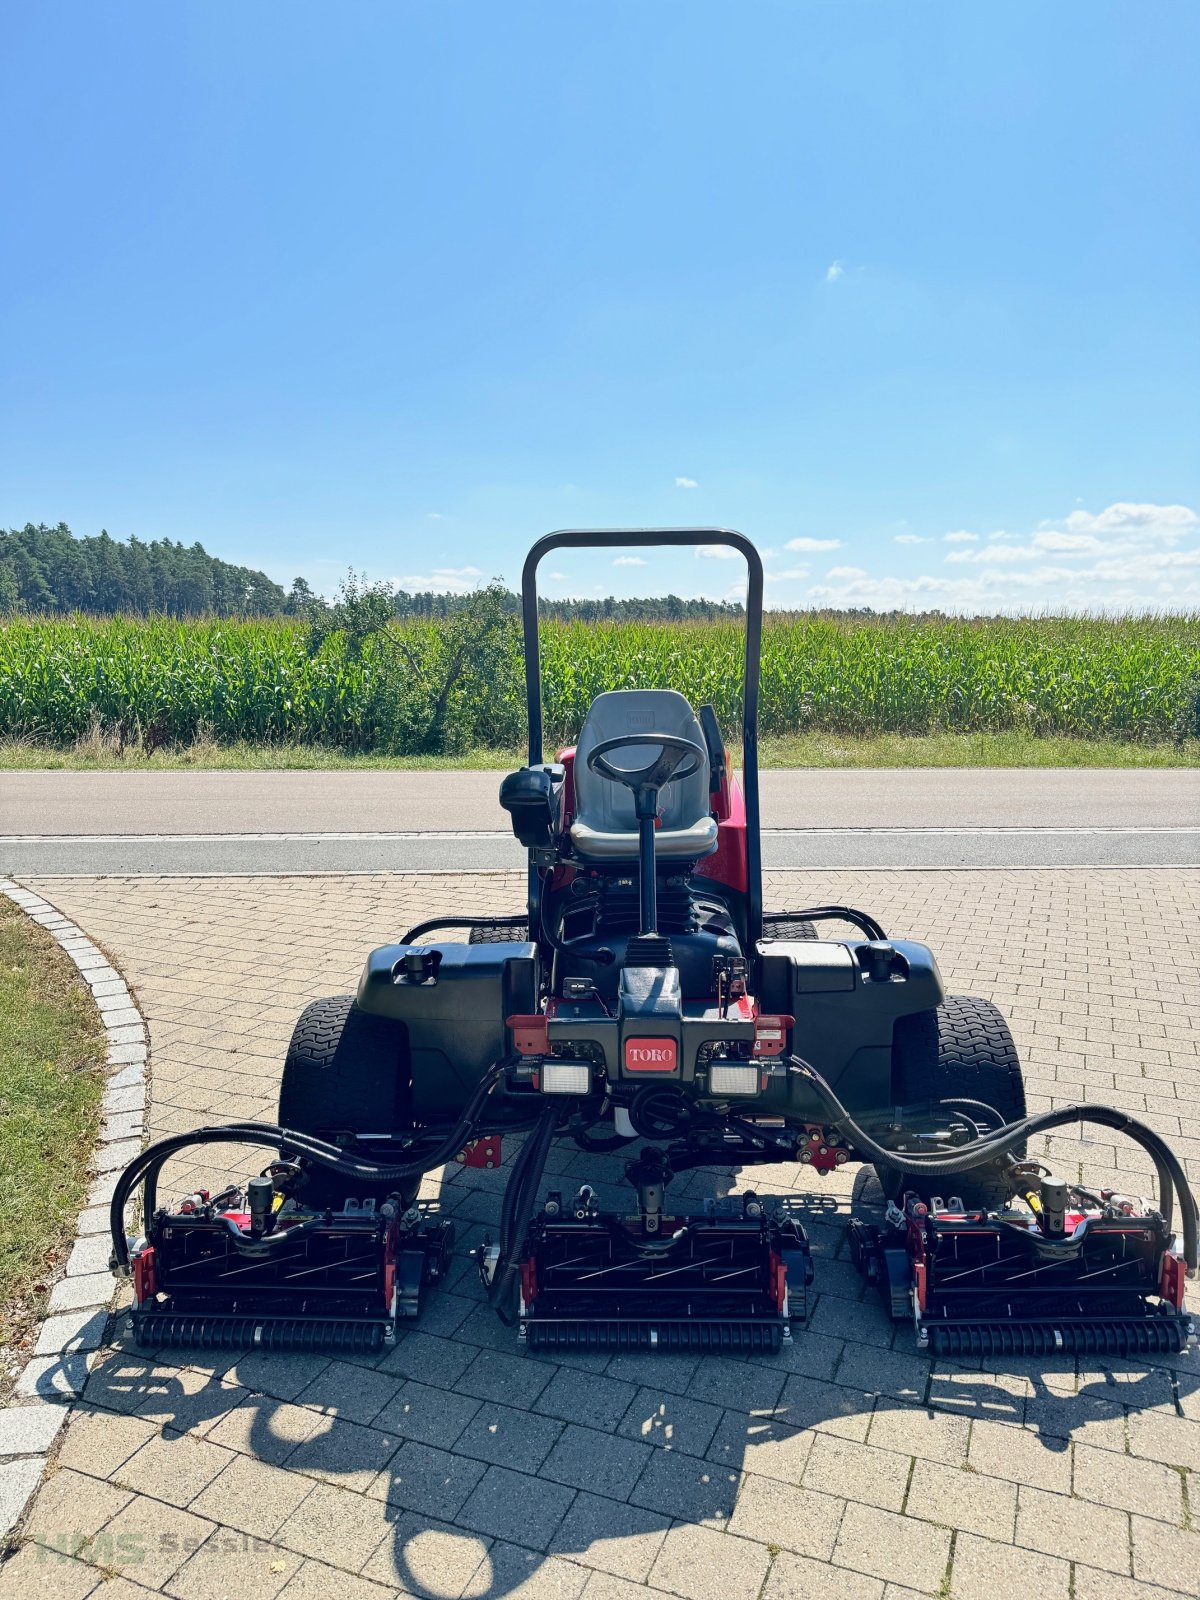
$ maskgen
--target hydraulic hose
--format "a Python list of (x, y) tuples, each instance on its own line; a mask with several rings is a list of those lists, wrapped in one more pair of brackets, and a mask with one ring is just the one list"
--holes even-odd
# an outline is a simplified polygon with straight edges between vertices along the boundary
[(1167, 1221), (1172, 1186), (1180, 1202), (1184, 1258), (1190, 1271), (1196, 1271), (1200, 1256), (1196, 1203), (1179, 1160), (1157, 1133), (1126, 1113), (1107, 1106), (1076, 1104), (1037, 1114), (1006, 1125), (947, 1156), (899, 1152), (882, 1145), (856, 1123), (822, 1075), (801, 1057), (790, 1057), (792, 1069), (805, 1078), (829, 1110), (831, 1124), (862, 1155), (910, 1177), (947, 1177), (961, 1174), (1003, 1156), (1029, 1137), (1075, 1122), (1090, 1122), (1126, 1134), (1149, 1153), (1164, 1185), (1159, 1198)]
[(550, 1147), (558, 1120), (558, 1108), (549, 1105), (521, 1152), (517, 1164), (507, 1186), (502, 1209), (499, 1252), (488, 1292), (489, 1301), (503, 1322), (510, 1324), (516, 1320), (510, 1307), (511, 1295), (519, 1264), (519, 1253), (527, 1234)]
[(262, 1123), (230, 1123), (165, 1138), (146, 1148), (127, 1166), (117, 1183), (110, 1207), (110, 1230), (116, 1264), (127, 1271), (129, 1263), (128, 1244), (124, 1229), (125, 1207), (139, 1180), (146, 1179), (145, 1225), (148, 1230), (152, 1220), (157, 1174), (171, 1154), (196, 1145), (224, 1143), (262, 1145), (299, 1154), (314, 1164), (348, 1178), (371, 1184), (405, 1184), (453, 1158), (474, 1135), (488, 1097), (498, 1084), (506, 1063), (500, 1061), (484, 1075), (457, 1121), (433, 1148), (403, 1164), (383, 1164), (350, 1155), (345, 1149), (298, 1130)]

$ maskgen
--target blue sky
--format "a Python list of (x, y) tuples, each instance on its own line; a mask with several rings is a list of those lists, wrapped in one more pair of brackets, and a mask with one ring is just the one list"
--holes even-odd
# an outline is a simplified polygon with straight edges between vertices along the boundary
[[(5, 8), (0, 57), (5, 133), (0, 183), (0, 524), (66, 520), (76, 532), (175, 538), (328, 590), (349, 563), (375, 577), (455, 588), (498, 574), (514, 582), (527, 542), (553, 526), (718, 523), (742, 528), (766, 551), (772, 604), (938, 605), (965, 610), (1060, 605), (1200, 605), (1200, 164), (1197, 160), (1200, 12), (1190, 0), (892, 4), (594, 0), (589, 3), (353, 3), (25, 4)], [(734, 592), (732, 564), (674, 554), (625, 565), (579, 557), (556, 564), (549, 592)]]

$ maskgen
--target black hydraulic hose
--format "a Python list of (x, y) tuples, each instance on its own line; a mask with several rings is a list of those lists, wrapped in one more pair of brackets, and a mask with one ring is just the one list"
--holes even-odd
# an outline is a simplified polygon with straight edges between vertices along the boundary
[(1106, 1106), (1076, 1104), (1025, 1117), (967, 1145), (949, 1156), (902, 1153), (881, 1145), (854, 1121), (822, 1074), (800, 1057), (791, 1056), (792, 1069), (807, 1080), (829, 1109), (831, 1125), (844, 1135), (859, 1153), (910, 1177), (948, 1177), (963, 1173), (1004, 1155), (1030, 1136), (1075, 1122), (1089, 1122), (1123, 1132), (1146, 1150), (1166, 1180), (1159, 1204), (1169, 1206), (1169, 1190), (1173, 1187), (1180, 1201), (1185, 1262), (1194, 1273), (1200, 1260), (1196, 1203), (1179, 1160), (1157, 1133), (1127, 1114)]
[(548, 1107), (528, 1142), (529, 1156), (522, 1149), (519, 1170), (514, 1172), (506, 1191), (505, 1202), (519, 1181), (519, 1193), (515, 1195), (508, 1216), (507, 1239), (502, 1225), (500, 1248), (488, 1292), (489, 1301), (503, 1322), (510, 1324), (516, 1320), (509, 1305), (519, 1263), (519, 1253), (526, 1237), (558, 1118), (557, 1107)]
[(869, 914), (855, 908), (841, 905), (825, 905), (792, 912), (780, 913), (766, 918), (770, 921), (790, 922), (845, 921), (856, 927), (871, 940), (886, 941), (887, 935), (880, 923)]
[(124, 1270), (129, 1266), (128, 1244), (124, 1230), (124, 1213), (131, 1192), (144, 1176), (147, 1180), (146, 1229), (151, 1224), (156, 1175), (168, 1158), (184, 1148), (202, 1144), (237, 1143), (282, 1148), (301, 1155), (327, 1170), (368, 1183), (407, 1183), (453, 1158), (472, 1137), (486, 1101), (499, 1081), (506, 1063), (498, 1062), (483, 1077), (458, 1120), (436, 1147), (409, 1163), (386, 1165), (351, 1157), (343, 1148), (298, 1131), (271, 1124), (235, 1123), (205, 1128), (163, 1139), (143, 1150), (126, 1168), (117, 1182), (110, 1207), (110, 1227), (115, 1263)]

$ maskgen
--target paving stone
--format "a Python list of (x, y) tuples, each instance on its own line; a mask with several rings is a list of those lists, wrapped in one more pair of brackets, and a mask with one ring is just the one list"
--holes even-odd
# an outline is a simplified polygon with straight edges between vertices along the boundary
[(769, 1412), (776, 1406), (784, 1389), (785, 1373), (749, 1363), (711, 1357), (702, 1360), (687, 1391), (688, 1398), (713, 1404), (733, 1410)]
[(112, 1274), (107, 1271), (61, 1279), (51, 1291), (48, 1309), (51, 1313), (64, 1312), (90, 1306), (104, 1306), (112, 1298), (116, 1285)]
[(887, 1349), (891, 1346), (894, 1326), (880, 1304), (874, 1301), (859, 1303), (829, 1294), (824, 1289), (824, 1272), (818, 1271), (815, 1287), (818, 1291), (818, 1300), (808, 1325), (814, 1332), (827, 1337)]
[(340, 1600), (393, 1600), (396, 1591), (392, 1585), (383, 1586), (312, 1560), (305, 1560), (279, 1593), (279, 1600), (328, 1600), (334, 1595)]
[(39, 1403), (0, 1409), (0, 1457), (44, 1453), (56, 1437), (65, 1419), (67, 1409), (57, 1404)]
[(1073, 1600), (1175, 1600), (1180, 1593), (1188, 1595), (1188, 1600), (1194, 1600), (1195, 1590), (1167, 1589), (1129, 1577), (1120, 1576), (1078, 1564), (1074, 1568)]
[(923, 1460), (916, 1460), (910, 1484), (906, 1508), (908, 1515), (998, 1540), (1012, 1540), (1016, 1514), (1017, 1485), (1001, 1480)]
[(184, 1600), (272, 1600), (301, 1567), (303, 1559), (293, 1551), (223, 1530), (195, 1551), (166, 1586), (166, 1593)]
[(235, 1455), (226, 1466), (191, 1503), (190, 1509), (218, 1523), (259, 1538), (270, 1539), (314, 1489), (313, 1480), (243, 1455)]
[(296, 1401), (332, 1364), (327, 1357), (300, 1353), (260, 1352), (241, 1353), (225, 1366), (221, 1374), (223, 1381), (236, 1383), (254, 1393), (268, 1395), (284, 1401)]
[(457, 1600), (480, 1567), (492, 1544), (490, 1538), (433, 1520), (426, 1516), (403, 1513), (393, 1523), (389, 1536), (384, 1539), (363, 1569), (363, 1576), (393, 1589), (400, 1588), (405, 1594), (430, 1600)]
[[(396, 1377), (415, 1380), (435, 1388), (455, 1389), (463, 1373), (475, 1359), (477, 1352), (470, 1346), (412, 1331), (405, 1334), (391, 1351), (377, 1363), (377, 1370)], [(483, 1396), (487, 1398), (503, 1398), (503, 1396)]]
[(58, 1452), (57, 1460), (60, 1467), (67, 1467), (101, 1478), (109, 1477), (157, 1434), (152, 1425), (137, 1418), (89, 1409), (85, 1401), (72, 1412)]
[(87, 1594), (95, 1589), (97, 1578), (95, 1569), (47, 1546), (30, 1542), (24, 1545), (0, 1566), (0, 1600), (83, 1600)]
[(964, 1531), (956, 1537), (949, 1590), (956, 1600), (1004, 1600), (1008, 1596), (1037, 1596), (1039, 1600), (1067, 1600), (1071, 1592), (1071, 1568), (1069, 1562), (1004, 1543), (999, 1543)]
[(103, 1341), (108, 1319), (106, 1310), (84, 1307), (47, 1317), (42, 1326), (34, 1351), (35, 1355), (54, 1355), (61, 1352), (92, 1351), (97, 1349)]
[(336, 1418), (314, 1413), (318, 1418), (318, 1427), (302, 1439), (287, 1458), (288, 1469), (305, 1473), (345, 1487), (366, 1491), (401, 1446), (401, 1440), (396, 1436)]
[(182, 1507), (187, 1505), (235, 1458), (233, 1452), (206, 1441), (179, 1434), (164, 1436), (156, 1434), (111, 1474), (113, 1481), (138, 1493)]
[(901, 1405), (878, 1404), (871, 1421), (867, 1438), (870, 1445), (907, 1456), (916, 1456), (954, 1466), (960, 1466), (966, 1458), (971, 1425), (968, 1418), (949, 1414), (935, 1409)]
[(783, 1551), (773, 1561), (762, 1595), (762, 1600), (879, 1600), (885, 1591), (882, 1580), (831, 1566), (827, 1563)]
[(670, 1524), (668, 1518), (647, 1510), (584, 1491), (577, 1496), (550, 1544), (550, 1550), (581, 1564), (639, 1583), (644, 1581), (657, 1555)]
[(627, 1499), (643, 1468), (653, 1453), (650, 1446), (573, 1424), (565, 1427), (541, 1468), (542, 1476), (582, 1489), (588, 1489), (618, 1500)]
[[(272, 1401), (250, 1396), (239, 1386), (224, 1383), (212, 1373), (184, 1367), (171, 1367), (159, 1364), (153, 1367), (144, 1380), (133, 1408), (139, 1416), (168, 1431), (210, 1434), (215, 1426), (239, 1409), (251, 1408), (240, 1421), (256, 1435), (244, 1447), (253, 1453), (263, 1446), (269, 1432), (281, 1430), (280, 1407)], [(90, 1385), (87, 1397), (94, 1398)]]
[(231, 1410), (204, 1435), (213, 1443), (244, 1453), (269, 1464), (280, 1465), (324, 1423), (321, 1415), (307, 1408), (284, 1404), (266, 1406), (250, 1401)]
[(405, 1384), (375, 1419), (378, 1427), (398, 1436), (447, 1449), (451, 1447), (480, 1408), (481, 1402), (470, 1397), (410, 1381)]
[(717, 1428), (725, 1415), (719, 1407), (683, 1398), (653, 1387), (639, 1389), (619, 1423), (618, 1432), (626, 1437), (655, 1446), (701, 1457), (708, 1451)]
[(1143, 1412), (1130, 1415), (1128, 1425), (1130, 1450), (1134, 1456), (1192, 1470), (1200, 1470), (1200, 1424), (1181, 1417), (1155, 1412)]
[(322, 1483), (317, 1485), (276, 1532), (275, 1541), (311, 1557), (323, 1557), (353, 1571), (360, 1569), (386, 1536), (390, 1528), (387, 1504), (377, 1499)]
[(605, 1370), (609, 1376), (634, 1385), (658, 1387), (677, 1394), (686, 1395), (691, 1393), (693, 1380), (700, 1365), (700, 1357), (673, 1354), (661, 1355), (634, 1353), (621, 1353), (612, 1357)]
[(550, 1556), (508, 1543), (498, 1543), (492, 1547), (464, 1591), (465, 1600), (490, 1600), (491, 1596), (501, 1595), (518, 1600), (577, 1600), (591, 1574), (588, 1570), (556, 1556)]
[(674, 1452), (653, 1451), (643, 1473), (629, 1496), (633, 1503), (686, 1522), (713, 1528), (724, 1528), (732, 1516), (741, 1475), (739, 1470)]
[(836, 1374), (836, 1384), (859, 1392), (864, 1397), (883, 1396), (918, 1405), (925, 1396), (929, 1373), (928, 1359), (918, 1355), (848, 1343)]
[(743, 1470), (799, 1485), (802, 1480), (815, 1435), (769, 1417), (749, 1416), (740, 1412), (730, 1411), (725, 1413), (707, 1453), (709, 1459), (735, 1475)]
[(563, 1431), (563, 1424), (555, 1418), (541, 1416), (484, 1401), (475, 1416), (459, 1436), (454, 1446), (455, 1452), (485, 1462), (508, 1466), (518, 1471), (536, 1473)]
[(83, 1352), (33, 1357), (26, 1364), (15, 1384), (14, 1394), (21, 1399), (37, 1398), (50, 1402), (63, 1402), (71, 1400), (83, 1392), (88, 1381), (89, 1355)]
[(939, 1591), (949, 1560), (951, 1536), (949, 1530), (876, 1508), (850, 1503), (846, 1507), (835, 1545), (833, 1559), (835, 1565), (933, 1593)]
[(538, 1363), (487, 1349), (479, 1351), (455, 1385), (458, 1391), (480, 1399), (497, 1401), (521, 1408), (530, 1408), (552, 1379), (552, 1370)]
[(874, 1407), (874, 1399), (855, 1389), (794, 1376), (788, 1378), (776, 1412), (777, 1419), (793, 1427), (821, 1429), (865, 1443)]
[(781, 1547), (799, 1554), (828, 1559), (832, 1551), (845, 1504), (842, 1499), (765, 1478), (747, 1475), (743, 1479), (729, 1526), (729, 1533)]
[(971, 1429), (969, 1463), (975, 1470), (988, 1476), (1064, 1494), (1071, 1493), (1071, 1456), (1067, 1441), (996, 1422), (976, 1420)]
[[(77, 1240), (73, 1246), (69, 1257), (66, 1271), (68, 1277), (107, 1272), (112, 1246), (110, 1238), (102, 1236)], [(140, 1146), (131, 1144), (123, 1158), (114, 1160), (113, 1165), (122, 1166), (137, 1153)], [(120, 1152), (123, 1146), (111, 1146), (109, 1150)]]
[(392, 1376), (342, 1362), (331, 1362), (296, 1397), (300, 1404), (310, 1405), (353, 1422), (369, 1424), (399, 1391), (402, 1381)]
[(406, 1441), (390, 1463), (387, 1470), (376, 1477), (370, 1488), (371, 1495), (406, 1509), (446, 1521), (452, 1520), (467, 1497), (484, 1475), (486, 1469), (482, 1463), (413, 1441)]
[(500, 1538), (520, 1528), (523, 1541), (531, 1548), (546, 1549), (574, 1498), (574, 1491), (566, 1487), (492, 1465), (459, 1511), (456, 1521), (462, 1526)]
[(1075, 1394), (1059, 1395), (1042, 1390), (1030, 1397), (1026, 1404), (1026, 1421), (1028, 1426), (1043, 1438), (1081, 1442), (1121, 1454), (1125, 1453), (1126, 1431), (1125, 1413), (1121, 1405), (1099, 1398)]
[[(903, 1508), (910, 1474), (910, 1460), (902, 1455), (826, 1434), (816, 1434), (814, 1438), (802, 1479), (804, 1488), (897, 1512)], [(747, 1471), (757, 1470), (748, 1459)]]
[(686, 1526), (673, 1528), (668, 1534), (650, 1572), (650, 1584), (690, 1600), (756, 1600), (770, 1564), (770, 1556), (765, 1546), (705, 1527)]
[(1200, 1534), (1168, 1526), (1162, 1522), (1135, 1515), (1132, 1520), (1133, 1575), (1139, 1582), (1150, 1583), (1187, 1592), (1187, 1585), (1197, 1588), (1197, 1576), (1200, 1571)]
[(128, 1493), (69, 1469), (59, 1469), (48, 1476), (37, 1496), (24, 1529), (26, 1537), (42, 1540), (60, 1550), (72, 1549), (72, 1542), (94, 1536), (131, 1498)]
[(45, 1463), (45, 1456), (34, 1455), (7, 1462), (0, 1462), (0, 1540), (6, 1536), (25, 1510), (26, 1502), (41, 1478)]
[(1078, 1444), (1073, 1449), (1074, 1464), (1073, 1493), (1080, 1498), (1179, 1525), (1183, 1520), (1182, 1478), (1178, 1471), (1137, 1457), (1124, 1457), (1114, 1461), (1113, 1453)]
[(617, 1429), (637, 1392), (632, 1385), (621, 1382), (606, 1374), (595, 1374), (564, 1367), (557, 1370), (536, 1401), (535, 1408), (540, 1413), (605, 1431)]
[(658, 1589), (652, 1588), (597, 1570), (592, 1572), (583, 1591), (583, 1600), (661, 1600), (666, 1592)]
[(133, 1497), (102, 1529), (84, 1552), (84, 1558), (148, 1588), (160, 1588), (215, 1530), (212, 1523), (159, 1501), (138, 1495)]
[(1016, 1543), (1048, 1554), (1082, 1562), (1122, 1574), (1130, 1572), (1129, 1524), (1127, 1515), (1120, 1511), (1032, 1488), (1021, 1487), (1019, 1491), (1016, 1530)]

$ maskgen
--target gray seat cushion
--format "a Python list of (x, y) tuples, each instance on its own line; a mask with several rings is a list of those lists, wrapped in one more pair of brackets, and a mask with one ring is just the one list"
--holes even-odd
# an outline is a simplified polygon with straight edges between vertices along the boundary
[[(625, 734), (669, 734), (687, 739), (706, 749), (702, 728), (686, 698), (673, 690), (630, 690), (602, 693), (591, 705), (578, 739), (574, 765), (575, 815), (571, 829), (572, 843), (579, 854), (599, 859), (636, 859), (638, 848), (637, 821), (632, 790), (587, 769), (588, 754), (600, 743)], [(704, 761), (691, 776), (669, 782), (659, 794), (660, 825), (656, 835), (656, 855), (673, 858), (697, 858), (711, 853), (717, 845), (717, 825), (711, 814), (708, 764)], [(651, 745), (636, 745), (610, 750), (607, 759), (616, 767), (636, 770), (648, 766), (657, 754)]]

